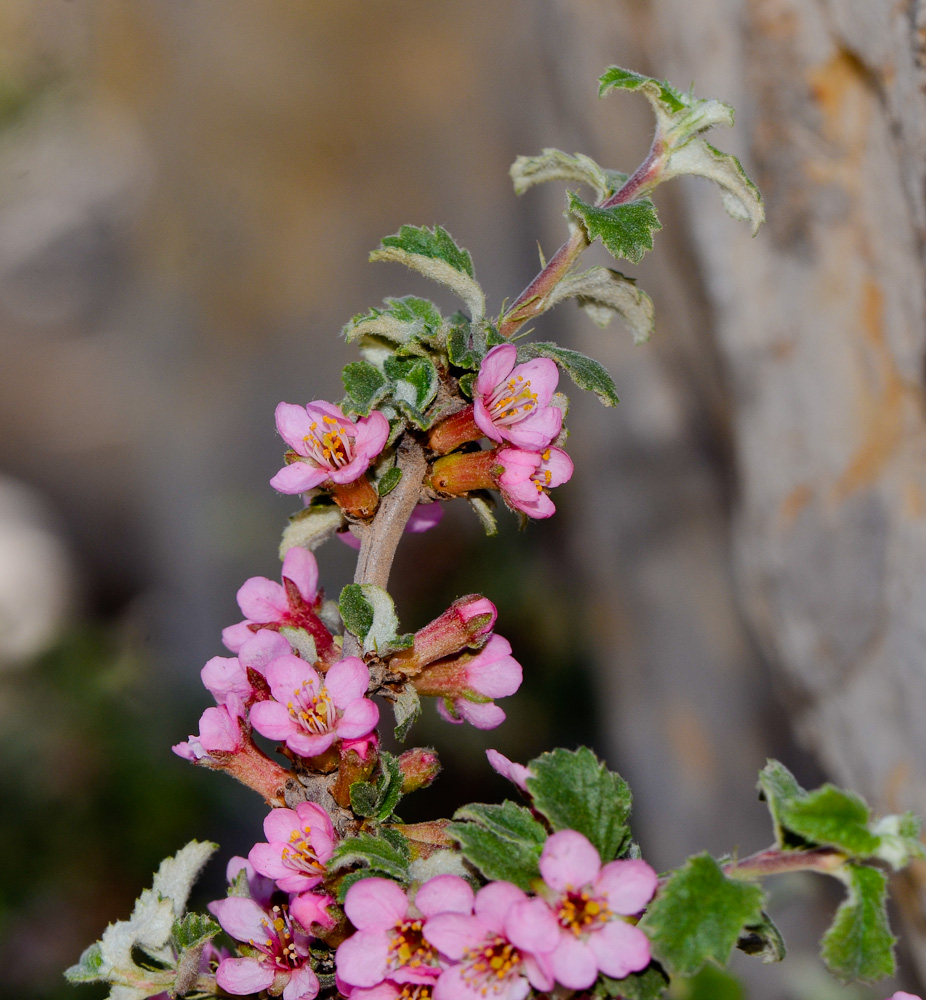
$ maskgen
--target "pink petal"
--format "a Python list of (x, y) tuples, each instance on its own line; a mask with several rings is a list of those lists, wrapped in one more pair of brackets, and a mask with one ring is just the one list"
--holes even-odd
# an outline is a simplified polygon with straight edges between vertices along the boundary
[[(444, 720), (452, 724), (459, 725), (463, 724), (463, 719), (457, 715), (452, 713), (448, 706), (447, 699), (440, 698), (437, 700), (436, 707), (438, 712)], [(454, 713), (457, 707), (454, 706)]]
[(319, 991), (319, 982), (315, 974), (309, 966), (303, 966), (292, 974), (289, 982), (284, 988), (282, 994), (283, 1000), (314, 1000)]
[(250, 713), (250, 721), (254, 728), (260, 733), (270, 739), (279, 741), (286, 740), (288, 736), (296, 731), (296, 725), (285, 706), (275, 701), (268, 700), (259, 702), (252, 706)]
[(474, 900), (474, 892), (468, 883), (459, 876), (444, 874), (432, 878), (421, 885), (415, 896), (415, 905), (425, 917), (432, 917), (439, 913), (448, 913), (471, 914)]
[(505, 917), (505, 934), (510, 942), (523, 951), (541, 954), (551, 952), (556, 946), (561, 935), (558, 919), (544, 899), (534, 898), (512, 905)]
[(405, 530), (410, 533), (422, 533), (436, 526), (443, 519), (444, 509), (441, 502), (420, 502), (415, 507), (406, 525)]
[(274, 880), (280, 879), (292, 874), (292, 869), (282, 861), (282, 846), (279, 842), (276, 846), (268, 843), (258, 842), (249, 850), (248, 859), (256, 871)]
[(546, 993), (552, 991), (555, 981), (552, 969), (551, 954), (523, 954), (524, 971), (530, 983), (536, 990)]
[(334, 742), (336, 738), (335, 732), (331, 732), (314, 735), (309, 735), (295, 730), (286, 737), (286, 743), (288, 747), (301, 756), (306, 757), (313, 757), (325, 752)]
[(216, 982), (225, 991), (234, 995), (246, 995), (255, 994), (271, 986), (275, 978), (275, 971), (271, 966), (262, 964), (252, 958), (226, 958), (219, 964), (216, 975)]
[(375, 703), (365, 698), (360, 698), (350, 703), (337, 723), (336, 731), (339, 738), (348, 740), (357, 739), (370, 733), (377, 725), (379, 718), (379, 708)]
[(311, 458), (294, 462), (281, 468), (269, 482), (274, 489), (281, 493), (290, 495), (299, 494), (315, 488), (329, 478), (331, 472), (328, 468), (317, 465)]
[(263, 822), (263, 831), (268, 841), (288, 842), (294, 831), (301, 831), (301, 825), (299, 816), (295, 810), (286, 808), (274, 808), (268, 813)]
[(373, 411), (368, 418), (360, 418), (357, 422), (357, 430), (354, 444), (355, 454), (365, 456), (368, 464), (380, 454), (389, 436), (389, 421), (380, 411)]
[(359, 930), (340, 945), (336, 953), (336, 962), (339, 978), (353, 986), (370, 987), (377, 985), (384, 979), (388, 968), (389, 940), (385, 932), (381, 930)]
[(263, 941), (266, 937), (266, 929), (262, 923), (267, 920), (267, 914), (259, 904), (251, 899), (243, 897), (229, 897), (209, 903), (208, 908), (226, 932), (237, 941), (247, 942), (252, 939)]
[(628, 916), (640, 912), (654, 895), (657, 884), (657, 876), (654, 870), (644, 861), (637, 859), (629, 859), (611, 862), (604, 866), (595, 885), (595, 890), (606, 894), (609, 908), (615, 913)]
[(222, 629), (222, 639), (223, 645), (233, 653), (238, 653), (243, 644), (256, 634), (248, 627), (248, 622), (244, 621)]
[(573, 462), (566, 452), (558, 448), (550, 448), (544, 454), (549, 456), (542, 461), (542, 470), (550, 472), (550, 480), (547, 485), (551, 488), (561, 485), (570, 479), (574, 471)]
[(573, 830), (562, 830), (549, 837), (544, 846), (539, 862), (540, 870), (545, 882), (558, 894), (571, 889), (579, 889), (595, 881), (601, 868), (601, 861), (597, 850), (583, 834)]
[(243, 614), (253, 622), (263, 624), (277, 622), (287, 615), (289, 609), (284, 589), (280, 584), (263, 577), (252, 577), (246, 581), (237, 592), (237, 602)]
[[(358, 550), (361, 548), (361, 540), (348, 529), (346, 530), (336, 532), (336, 536), (339, 540), (353, 549)], [(372, 991), (364, 991), (368, 993)]]
[(486, 437), (495, 442), (501, 442), (503, 439), (499, 429), (496, 426), (481, 396), (477, 395), (474, 402), (473, 416), (476, 424)]
[(474, 913), (494, 934), (503, 934), (505, 919), (509, 909), (517, 903), (526, 901), (528, 897), (521, 889), (511, 883), (503, 881), (498, 881), (490, 883), (477, 892), (474, 904)]
[(459, 961), (466, 951), (476, 948), (487, 936), (487, 928), (477, 917), (461, 913), (443, 913), (429, 918), (425, 924), (422, 933), (426, 940), (451, 960)]
[(649, 964), (651, 956), (649, 940), (641, 929), (618, 918), (607, 923), (598, 931), (589, 935), (588, 945), (595, 956), (599, 969), (607, 975), (619, 979), (644, 968)]
[(542, 458), (540, 452), (515, 448), (502, 448), (497, 453), (497, 458), (503, 469), (502, 473), (498, 478), (499, 485), (508, 487), (529, 482), (532, 474), (541, 466)]
[(518, 448), (532, 450), (543, 450), (558, 435), (562, 427), (563, 413), (559, 408), (551, 406), (533, 409), (530, 414), (518, 422), (499, 428), (499, 434)]
[(252, 689), (245, 672), (238, 659), (234, 657), (212, 657), (204, 666), (201, 671), (201, 679), (204, 686), (213, 696), (219, 705), (223, 705), (227, 699), (228, 693), (233, 691), (246, 698), (253, 693)]
[(345, 898), (344, 909), (347, 916), (358, 930), (391, 928), (405, 918), (408, 908), (408, 901), (405, 893), (395, 882), (377, 877), (371, 877), (357, 882), (349, 888)]
[(242, 740), (240, 728), (237, 718), (232, 718), (225, 707), (206, 709), (200, 720), (200, 727), (199, 740), (204, 749), (209, 752), (214, 751), (232, 752), (240, 747)]
[(456, 709), (464, 720), (478, 729), (485, 730), (496, 728), (505, 720), (506, 714), (501, 708), (492, 702), (484, 703), (475, 703), (459, 697), (454, 703)]
[(326, 861), (330, 856), (338, 839), (331, 820), (326, 811), (315, 803), (306, 802), (297, 805), (296, 811), (302, 825), (303, 829), (310, 829), (312, 846), (320, 860)]
[(481, 364), (475, 385), (476, 393), (480, 395), (491, 394), (497, 386), (508, 378), (515, 366), (517, 351), (516, 347), (510, 343), (493, 347), (485, 356)]
[(531, 776), (531, 772), (526, 766), (513, 762), (499, 752), (490, 748), (485, 751), (490, 764), (495, 771), (512, 782), (523, 791), (527, 792), (526, 779)]
[(254, 669), (263, 674), (267, 663), (280, 656), (291, 653), (291, 648), (288, 642), (280, 633), (270, 629), (262, 629), (256, 633), (252, 633), (250, 638), (242, 644), (239, 653), (238, 659), (242, 667)]
[(306, 689), (314, 694), (320, 690), (320, 684), (317, 672), (305, 661), (291, 654), (287, 654), (270, 661), (265, 668), (265, 675), (274, 698), (283, 705), (291, 701), (295, 693), (302, 690), (304, 684), (308, 684)]
[(537, 490), (536, 485), (530, 481), (507, 487), (501, 487), (502, 496), (508, 506), (525, 514), (534, 519), (544, 519), (553, 515), (556, 510), (555, 505), (546, 493)]
[(307, 407), (282, 402), (277, 405), (275, 412), (275, 420), (277, 431), (286, 443), (299, 454), (304, 456), (307, 452), (304, 438), (311, 435), (312, 416), (307, 412)]
[(466, 664), (466, 678), (468, 686), (478, 694), (491, 698), (503, 697), (515, 693), (521, 685), (523, 673), (521, 665), (510, 655), (511, 647), (507, 640), (498, 635), (493, 635), (483, 649), (471, 660)]
[(598, 964), (595, 956), (587, 944), (578, 938), (564, 932), (557, 947), (553, 952), (550, 959), (555, 978), (562, 985), (572, 989), (584, 989), (593, 984), (598, 975)]
[(325, 416), (331, 417), (340, 423), (350, 436), (355, 436), (357, 432), (355, 422), (348, 418), (339, 407), (324, 400), (315, 400), (305, 405), (305, 409), (310, 422), (322, 423)]
[(397, 1000), (402, 991), (401, 987), (392, 981), (387, 980), (369, 989), (356, 988), (349, 991), (350, 1000)]
[(311, 551), (299, 545), (288, 550), (283, 560), (282, 577), (291, 580), (296, 586), (304, 601), (309, 604), (313, 604), (317, 596), (318, 580), (318, 568), (316, 560)]
[(364, 696), (370, 683), (369, 669), (359, 657), (348, 657), (337, 662), (328, 671), (325, 676), (325, 687), (337, 708), (343, 709), (351, 702)]
[(290, 904), (290, 912), (301, 925), (308, 931), (312, 924), (316, 923), (329, 928), (333, 927), (336, 921), (328, 912), (328, 907), (334, 903), (334, 899), (329, 894), (304, 892), (293, 898)]
[(532, 392), (537, 393), (537, 407), (547, 407), (557, 387), (559, 376), (559, 371), (555, 362), (548, 358), (536, 358), (515, 366), (511, 373), (512, 378), (521, 378), (530, 382)]

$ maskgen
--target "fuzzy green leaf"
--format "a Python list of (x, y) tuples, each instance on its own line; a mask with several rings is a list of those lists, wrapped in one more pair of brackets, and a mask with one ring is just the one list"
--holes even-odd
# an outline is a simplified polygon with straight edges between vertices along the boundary
[(653, 233), (662, 228), (657, 216), (654, 204), (648, 197), (607, 208), (601, 208), (585, 203), (573, 192), (568, 192), (568, 213), (582, 222), (590, 240), (601, 239), (603, 244), (616, 259), (626, 258), (638, 264), (645, 253), (653, 247)]
[(764, 894), (758, 886), (728, 879), (710, 855), (702, 854), (688, 860), (684, 866), (673, 873), (650, 905), (640, 925), (650, 937), (655, 955), (670, 973), (691, 977), (710, 959), (724, 966), (745, 926), (754, 926), (761, 922)]
[(539, 342), (524, 345), (518, 352), (518, 360), (523, 361), (535, 357), (543, 357), (551, 359), (560, 365), (578, 387), (595, 393), (605, 406), (614, 406), (619, 402), (614, 382), (605, 368), (597, 361), (579, 352), (563, 348), (554, 343)]
[(364, 865), (406, 885), (409, 880), (409, 854), (407, 848), (404, 852), (391, 840), (368, 833), (363, 833), (343, 840), (339, 843), (327, 865), (328, 870), (333, 872), (358, 864)]
[(367, 313), (354, 316), (344, 327), (342, 332), (348, 342), (363, 338), (372, 337), (400, 345), (416, 340), (430, 340), (439, 332), (442, 321), (440, 312), (431, 301), (413, 296), (407, 296), (400, 298), (388, 298), (384, 300), (385, 309), (371, 308)]
[(868, 805), (858, 796), (828, 784), (818, 789), (782, 803), (779, 808), (781, 821), (786, 828), (813, 843), (825, 846), (833, 846), (855, 857), (870, 857), (879, 847), (879, 838), (868, 829), (870, 815)]
[(446, 830), (460, 845), (464, 856), (490, 880), (499, 879), (509, 881), (527, 890), (539, 875), (538, 860), (547, 836), (543, 826), (534, 819), (528, 809), (507, 801), (499, 805), (472, 804), (457, 811)]
[(364, 593), (362, 586), (358, 584), (349, 584), (342, 590), (339, 601), (339, 610), (346, 629), (362, 640), (372, 628), (374, 619), (374, 608)]
[(630, 975), (620, 980), (615, 980), (602, 974), (592, 990), (592, 995), (603, 1000), (610, 998), (620, 998), (620, 1000), (661, 1000), (669, 984), (668, 978), (657, 962), (651, 962), (644, 970)]
[(493, 536), (498, 532), (497, 523), (493, 512), (494, 504), (494, 498), (487, 492), (471, 493), (467, 498), (471, 507), (477, 516), (487, 536)]
[(406, 226), (401, 227), (399, 233), (383, 238), (379, 248), (370, 255), (370, 261), (384, 260), (402, 263), (431, 279), (446, 285), (466, 303), (474, 321), (482, 320), (485, 310), (485, 300), (483, 292), (475, 279), (471, 257), (467, 251), (459, 247), (441, 226), (433, 228)]
[(712, 965), (705, 965), (695, 976), (689, 979), (677, 981), (679, 1000), (746, 1000), (746, 994), (740, 981), (729, 972)]
[(198, 946), (216, 936), (221, 930), (219, 924), (209, 916), (197, 913), (188, 913), (180, 920), (176, 921), (172, 929), (171, 937), (174, 948), (179, 952)]
[(279, 555), (282, 560), (290, 549), (299, 546), (313, 550), (333, 535), (344, 524), (344, 518), (340, 507), (326, 498), (317, 498), (307, 507), (290, 516), (288, 525), (284, 529), (279, 548)]
[(429, 423), (424, 416), (425, 410), (435, 398), (439, 385), (439, 377), (435, 366), (429, 359), (420, 357), (408, 358), (391, 357), (386, 360), (384, 367), (386, 374), (393, 381), (390, 396), (423, 430)]
[(397, 697), (393, 703), (396, 725), (393, 736), (400, 742), (404, 742), (411, 727), (421, 714), (421, 703), (420, 698), (413, 686), (408, 683)]
[(509, 170), (516, 194), (521, 195), (534, 185), (551, 181), (566, 181), (586, 184), (594, 190), (600, 201), (613, 193), (610, 180), (605, 171), (593, 160), (581, 153), (571, 155), (554, 148), (546, 148), (537, 156), (519, 156)]
[(85, 949), (77, 963), (65, 970), (64, 975), (67, 980), (72, 983), (101, 981), (104, 977), (104, 962), (100, 942), (96, 942)]
[(668, 113), (676, 113), (684, 110), (687, 105), (686, 97), (666, 81), (661, 81), (612, 65), (599, 79), (599, 96), (605, 96), (610, 90), (621, 89), (632, 91), (641, 91), (653, 100), (658, 100)]
[(374, 818), (384, 822), (392, 816), (395, 807), (402, 796), (402, 775), (396, 756), (380, 749), (380, 765), (383, 770), (377, 781), (380, 799)]
[(779, 930), (767, 913), (763, 912), (761, 921), (757, 924), (745, 927), (743, 932), (737, 942), (737, 948), (747, 954), (758, 957), (765, 963), (769, 963), (782, 961), (786, 954), (785, 942)]
[(575, 751), (559, 748), (533, 759), (528, 765), (531, 775), (526, 782), (534, 808), (548, 819), (554, 830), (573, 829), (587, 837), (598, 850), (603, 862), (607, 863), (617, 857), (627, 845), (630, 835), (628, 822), (632, 801), (630, 788), (621, 776), (607, 769), (589, 748), (582, 747)]
[(374, 406), (388, 394), (389, 382), (385, 375), (374, 365), (366, 361), (347, 363), (342, 372), (342, 379), (347, 395), (345, 402), (345, 410), (364, 416), (368, 416)]
[(394, 466), (389, 469), (377, 480), (376, 484), (377, 492), (381, 497), (386, 495), (392, 491), (400, 482), (403, 474), (400, 468)]
[(365, 653), (374, 651), (383, 652), (387, 651), (398, 632), (398, 621), (392, 599), (384, 589), (371, 584), (349, 584), (342, 590), (339, 601), (339, 610), (346, 629), (359, 638)]
[(654, 328), (654, 305), (649, 295), (637, 287), (635, 280), (611, 269), (596, 266), (584, 272), (569, 275), (556, 285), (548, 300), (550, 307), (567, 298), (575, 297), (581, 307), (598, 326), (606, 326), (615, 314), (621, 317), (633, 333), (635, 344), (648, 340)]
[(894, 870), (899, 870), (907, 865), (911, 860), (923, 858), (926, 853), (920, 838), (921, 825), (918, 817), (909, 812), (904, 814), (894, 814), (883, 817), (872, 827), (872, 832), (879, 837), (879, 847), (873, 852), (873, 856), (890, 864)]
[(757, 785), (760, 799), (765, 801), (772, 817), (777, 845), (789, 849), (807, 846), (807, 841), (788, 830), (782, 822), (782, 808), (791, 801), (803, 797), (806, 793), (786, 767), (776, 760), (770, 759), (760, 773)]
[(488, 349), (486, 333), (481, 324), (470, 323), (463, 316), (450, 330), (447, 340), (447, 346), (449, 361), (455, 366), (477, 371)]
[(843, 982), (854, 981), (875, 982), (895, 973), (894, 945), (896, 940), (890, 930), (886, 910), (886, 878), (881, 872), (866, 866), (846, 865), (842, 876), (848, 887), (848, 897), (838, 909), (833, 923), (821, 942), (821, 954), (829, 970)]

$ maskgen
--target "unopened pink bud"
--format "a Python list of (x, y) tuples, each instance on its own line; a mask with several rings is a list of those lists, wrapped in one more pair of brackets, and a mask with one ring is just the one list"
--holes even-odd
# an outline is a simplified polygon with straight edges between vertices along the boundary
[(493, 603), (483, 596), (473, 594), (458, 598), (443, 614), (416, 633), (412, 647), (397, 654), (390, 661), (390, 669), (408, 676), (416, 675), (427, 664), (456, 655), (468, 647), (479, 648), (491, 633), (497, 618), (497, 611)]
[(440, 763), (436, 751), (431, 748), (414, 748), (400, 755), (398, 762), (402, 777), (402, 784), (401, 789), (404, 794), (427, 787), (434, 781), (441, 769)]

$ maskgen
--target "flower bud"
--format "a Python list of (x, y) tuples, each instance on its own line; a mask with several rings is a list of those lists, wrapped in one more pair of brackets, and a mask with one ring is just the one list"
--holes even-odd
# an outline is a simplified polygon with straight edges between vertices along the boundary
[(436, 751), (430, 748), (413, 748), (400, 755), (397, 762), (402, 775), (402, 781), (401, 792), (405, 794), (427, 787), (434, 781), (441, 769)]
[(389, 661), (390, 669), (406, 676), (417, 674), (429, 663), (455, 655), (467, 648), (481, 646), (492, 631), (497, 617), (497, 611), (493, 603), (480, 595), (472, 594), (459, 598), (440, 616), (415, 634), (413, 646), (396, 654)]

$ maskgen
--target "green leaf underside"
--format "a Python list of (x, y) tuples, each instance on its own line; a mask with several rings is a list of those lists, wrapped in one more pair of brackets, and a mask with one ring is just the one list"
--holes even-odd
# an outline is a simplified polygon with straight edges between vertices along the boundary
[(615, 406), (619, 401), (613, 380), (605, 368), (597, 361), (578, 352), (560, 347), (556, 343), (540, 342), (527, 344), (519, 349), (519, 360), (526, 360), (532, 357), (544, 357), (552, 359), (562, 367), (578, 387), (593, 392), (605, 406)]
[(493, 512), (494, 498), (486, 492), (483, 496), (474, 492), (467, 497), (470, 505), (480, 522), (486, 535), (491, 537), (497, 533), (497, 522)]
[(390, 839), (365, 833), (341, 841), (327, 864), (329, 871), (335, 871), (358, 864), (362, 864), (390, 878), (407, 884), (409, 877), (408, 867), (409, 857), (407, 846), (404, 852)]
[(530, 889), (532, 882), (539, 877), (538, 861), (546, 835), (543, 826), (534, 819), (528, 809), (507, 801), (499, 805), (473, 804), (457, 811), (447, 831), (460, 845), (464, 856), (490, 880), (507, 880), (526, 890)]
[(599, 200), (603, 199), (613, 193), (610, 176), (595, 161), (581, 153), (571, 155), (554, 148), (545, 148), (538, 156), (519, 156), (509, 170), (516, 194), (521, 195), (534, 185), (551, 181), (566, 181), (586, 184), (594, 190)]
[(385, 248), (395, 248), (420, 256), (443, 260), (456, 270), (466, 273), (471, 278), (475, 277), (471, 256), (468, 251), (458, 246), (448, 232), (438, 225), (433, 228), (403, 225), (397, 234), (383, 238), (380, 245)]
[(367, 313), (355, 315), (342, 331), (348, 342), (367, 337), (381, 338), (401, 346), (417, 340), (429, 340), (438, 335), (442, 322), (441, 314), (432, 301), (412, 296), (398, 298), (387, 298), (384, 302), (385, 308), (371, 308)]
[(575, 751), (560, 748), (542, 755), (529, 762), (531, 774), (526, 783), (532, 798), (534, 808), (548, 819), (554, 830), (574, 829), (586, 836), (597, 849), (604, 863), (609, 862), (621, 853), (629, 841), (630, 833), (628, 822), (632, 801), (629, 785), (616, 773), (608, 770), (589, 748), (582, 747)]
[(100, 942), (96, 942), (85, 949), (77, 963), (65, 970), (64, 975), (67, 980), (72, 983), (97, 981), (102, 978), (101, 973), (104, 966)]
[(314, 503), (291, 516), (287, 525), (282, 534), (279, 550), (279, 555), (282, 560), (290, 549), (299, 546), (313, 550), (334, 534), (345, 522), (339, 505), (330, 502)]
[(759, 957), (764, 964), (782, 961), (786, 954), (786, 948), (784, 940), (779, 930), (767, 913), (763, 912), (761, 922), (744, 928), (743, 933), (738, 940), (736, 947), (745, 953), (755, 957)]
[(658, 959), (673, 974), (692, 976), (709, 960), (725, 965), (745, 926), (761, 924), (764, 894), (758, 886), (728, 879), (714, 860), (705, 853), (689, 859), (685, 866), (673, 872), (650, 906), (640, 925), (649, 936)]
[(843, 982), (858, 980), (865, 982), (876, 982), (895, 973), (894, 945), (896, 940), (891, 932), (886, 913), (886, 877), (879, 871), (868, 866), (846, 865), (845, 878), (848, 889), (848, 897), (838, 909), (833, 923), (821, 942), (821, 954), (829, 970)]
[(652, 92), (665, 107), (666, 111), (673, 113), (684, 111), (690, 101), (687, 97), (666, 81), (661, 81), (612, 65), (599, 79), (599, 96), (605, 96), (610, 90), (619, 89), (631, 91), (642, 90)]
[(401, 797), (402, 776), (397, 757), (381, 749), (380, 754), (380, 764), (383, 770), (377, 782), (380, 799), (375, 815), (381, 822), (390, 818), (396, 805)]
[(386, 374), (393, 382), (391, 393), (392, 399), (400, 405), (407, 406), (416, 415), (422, 415), (427, 406), (433, 401), (439, 386), (439, 378), (435, 365), (427, 358), (404, 358), (392, 357), (385, 360), (384, 367)]
[(619, 997), (623, 1000), (660, 1000), (669, 984), (668, 978), (657, 962), (651, 962), (646, 969), (628, 976), (620, 980), (615, 980), (602, 974), (593, 990), (593, 995), (602, 999)]
[(569, 213), (581, 220), (590, 240), (601, 239), (603, 244), (616, 259), (626, 258), (637, 264), (653, 246), (653, 233), (662, 228), (657, 216), (654, 204), (648, 197), (606, 209), (585, 203), (573, 192), (568, 192)]
[(548, 300), (550, 308), (566, 298), (576, 298), (579, 305), (597, 325), (605, 327), (615, 314), (620, 315), (632, 332), (635, 344), (645, 342), (652, 334), (655, 323), (655, 312), (653, 302), (649, 295), (637, 286), (636, 281), (614, 270), (596, 266), (584, 272), (569, 275), (556, 285)]
[(347, 392), (346, 409), (362, 416), (367, 416), (376, 404), (386, 397), (389, 390), (389, 382), (385, 375), (374, 365), (366, 361), (347, 363), (342, 372), (342, 381)]
[(416, 690), (410, 685), (406, 685), (393, 704), (396, 724), (394, 731), (395, 738), (400, 742), (404, 742), (411, 727), (421, 714), (421, 702)]
[(806, 794), (789, 770), (777, 760), (769, 759), (759, 775), (758, 784), (760, 795), (766, 802), (773, 820), (777, 845), (781, 847), (803, 846), (806, 842), (801, 838), (794, 838), (783, 825), (781, 815), (783, 805)]

